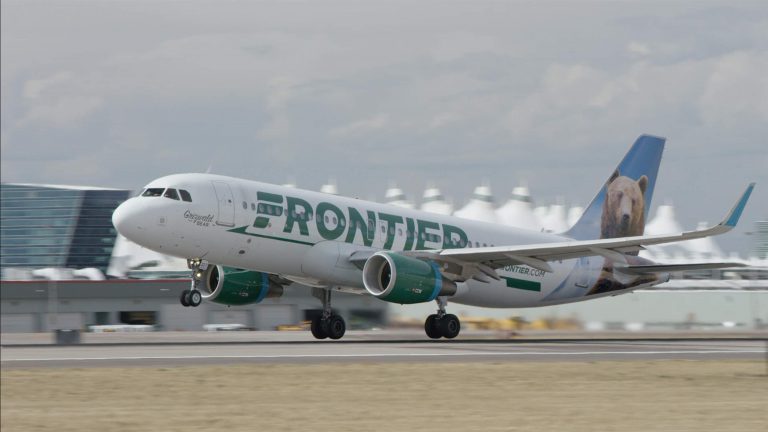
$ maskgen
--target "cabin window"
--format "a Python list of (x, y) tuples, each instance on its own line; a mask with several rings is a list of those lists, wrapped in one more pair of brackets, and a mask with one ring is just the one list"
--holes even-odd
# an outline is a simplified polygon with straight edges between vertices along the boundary
[(256, 210), (255, 202), (254, 204), (252, 201), (251, 206), (251, 210), (254, 211)]
[(188, 191), (181, 189), (179, 189), (179, 193), (183, 201), (190, 202), (192, 201), (191, 196)]
[(179, 197), (177, 192), (176, 189), (174, 189), (170, 188), (166, 190), (164, 194), (164, 197), (169, 198), (175, 200), (179, 200)]
[(403, 232), (402, 228), (398, 228), (398, 236), (402, 237), (403, 236)]
[(146, 189), (142, 195), (142, 196), (147, 197), (155, 197), (162, 196), (165, 189), (163, 188), (149, 188), (147, 189)]
[(247, 202), (245, 201), (243, 201), (242, 204), (244, 210), (247, 210), (248, 206)]

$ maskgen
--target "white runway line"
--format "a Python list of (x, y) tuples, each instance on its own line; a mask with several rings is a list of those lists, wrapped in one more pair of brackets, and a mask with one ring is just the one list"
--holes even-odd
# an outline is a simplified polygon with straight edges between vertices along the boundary
[(449, 353), (385, 353), (377, 354), (373, 353), (365, 354), (287, 354), (265, 355), (193, 355), (171, 356), (126, 356), (104, 357), (74, 357), (2, 359), (2, 363), (17, 362), (84, 361), (135, 360), (193, 360), (216, 359), (297, 359), (320, 358), (367, 358), (420, 357), (467, 357), (490, 356), (561, 356), (646, 355), (681, 354), (764, 354), (766, 350), (675, 350), (673, 351), (597, 351), (563, 352), (542, 351), (534, 352), (471, 352)]

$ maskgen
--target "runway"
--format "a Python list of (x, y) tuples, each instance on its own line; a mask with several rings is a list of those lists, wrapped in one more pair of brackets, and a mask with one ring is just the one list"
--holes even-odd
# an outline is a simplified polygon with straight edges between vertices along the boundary
[(2, 369), (36, 367), (80, 367), (178, 366), (265, 363), (280, 364), (413, 362), (522, 362), (557, 361), (574, 362), (628, 360), (659, 360), (674, 359), (697, 360), (759, 360), (765, 358), (768, 344), (765, 340), (727, 340), (705, 339), (661, 340), (585, 340), (547, 340), (495, 340), (411, 341), (395, 340), (370, 342), (360, 341), (301, 341), (213, 344), (118, 344), (59, 346), (6, 346), (1, 349)]

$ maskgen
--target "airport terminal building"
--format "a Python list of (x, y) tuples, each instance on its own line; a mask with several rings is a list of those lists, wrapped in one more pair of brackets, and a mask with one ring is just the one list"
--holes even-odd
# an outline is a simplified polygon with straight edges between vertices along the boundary
[(117, 233), (111, 222), (111, 214), (117, 206), (128, 198), (130, 191), (89, 187), (16, 184), (0, 184), (0, 200), (2, 249), (0, 255), (0, 266), (4, 273), (15, 268), (66, 268), (75, 269), (94, 268), (106, 274)]

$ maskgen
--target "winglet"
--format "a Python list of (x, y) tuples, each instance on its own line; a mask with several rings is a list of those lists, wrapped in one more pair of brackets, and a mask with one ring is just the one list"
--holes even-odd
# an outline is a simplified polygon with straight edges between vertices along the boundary
[(736, 226), (754, 188), (755, 184), (754, 182), (749, 184), (747, 188), (738, 201), (730, 211), (723, 221), (719, 224), (725, 226), (732, 228)]

